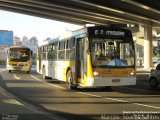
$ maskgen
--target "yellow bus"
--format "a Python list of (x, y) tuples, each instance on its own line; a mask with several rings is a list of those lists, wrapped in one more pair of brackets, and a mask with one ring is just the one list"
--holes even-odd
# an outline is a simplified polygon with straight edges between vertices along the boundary
[(89, 27), (74, 31), (68, 35), (62, 37), (58, 37), (54, 39), (48, 41), (42, 45), (39, 46), (37, 50), (37, 73), (43, 74), (43, 78), (50, 77), (59, 80), (67, 82), (69, 89), (73, 89), (77, 87), (100, 87), (115, 86), (136, 85), (136, 79), (135, 56), (135, 50), (132, 35), (130, 31), (122, 28), (118, 28), (101, 26), (97, 26), (95, 27)]
[(7, 69), (9, 72), (10, 73), (12, 71), (18, 70), (22, 71), (26, 71), (28, 73), (30, 72), (32, 65), (32, 50), (31, 52), (30, 48), (23, 46), (12, 46), (8, 48), (7, 53), (7, 61), (6, 63)]

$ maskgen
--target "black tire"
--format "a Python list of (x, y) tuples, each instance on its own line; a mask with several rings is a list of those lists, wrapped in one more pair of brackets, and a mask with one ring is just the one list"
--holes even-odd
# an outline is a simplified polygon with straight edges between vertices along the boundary
[(31, 73), (29, 72), (31, 71), (27, 71), (27, 74)]
[(76, 85), (73, 85), (73, 81), (72, 72), (70, 69), (67, 73), (66, 77), (68, 85), (68, 87), (71, 91), (72, 90), (76, 89)]
[(105, 86), (104, 89), (107, 90), (112, 90), (112, 87), (110, 86)]
[(46, 76), (46, 74), (45, 67), (43, 67), (42, 72), (42, 77), (44, 81), (47, 77)]
[(9, 73), (11, 73), (11, 70), (9, 70)]
[(158, 87), (158, 83), (157, 79), (153, 78), (150, 78), (149, 84), (151, 88), (157, 88)]

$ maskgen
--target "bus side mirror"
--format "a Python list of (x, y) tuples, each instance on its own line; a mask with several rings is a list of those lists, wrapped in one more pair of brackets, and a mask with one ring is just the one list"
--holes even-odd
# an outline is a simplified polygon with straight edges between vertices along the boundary
[(10, 56), (9, 51), (7, 51), (7, 56)]
[(89, 50), (87, 49), (86, 48), (85, 52), (89, 53)]
[(85, 41), (85, 52), (89, 53), (89, 42), (87, 38)]

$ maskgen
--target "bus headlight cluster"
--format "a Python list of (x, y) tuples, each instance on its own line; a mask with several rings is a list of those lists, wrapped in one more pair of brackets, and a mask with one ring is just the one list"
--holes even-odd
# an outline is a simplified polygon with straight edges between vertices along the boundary
[(132, 72), (127, 76), (130, 77), (135, 77), (135, 73), (133, 72)]
[(95, 71), (93, 73), (94, 77), (99, 77), (100, 76), (99, 72)]

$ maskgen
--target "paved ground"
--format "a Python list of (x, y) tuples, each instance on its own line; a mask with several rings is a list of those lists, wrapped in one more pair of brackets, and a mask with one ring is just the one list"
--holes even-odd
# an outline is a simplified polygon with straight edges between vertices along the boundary
[(147, 81), (149, 73), (149, 71), (145, 71), (141, 69), (137, 70), (137, 86), (117, 87), (113, 87), (110, 89), (78, 89), (75, 91), (68, 90), (66, 84), (55, 80), (51, 82), (42, 80), (42, 76), (36, 73), (35, 69), (32, 70), (31, 74), (27, 74), (23, 72), (13, 72), (9, 74), (4, 68), (0, 68), (0, 81), (1, 89), (0, 96), (1, 100), (0, 105), (0, 113), (9, 113), (15, 115), (19, 115), (24, 119), (28, 119), (27, 117), (32, 120), (47, 119), (55, 119), (60, 120), (58, 119), (77, 120), (94, 120), (117, 119), (119, 117), (122, 119), (131, 119), (129, 117), (133, 117), (135, 118), (138, 114), (141, 119), (145, 115), (150, 115), (145, 119), (149, 120), (153, 117), (152, 113), (155, 113), (154, 120), (159, 120), (160, 116), (159, 117), (160, 111), (160, 88), (154, 89), (150, 89)]

